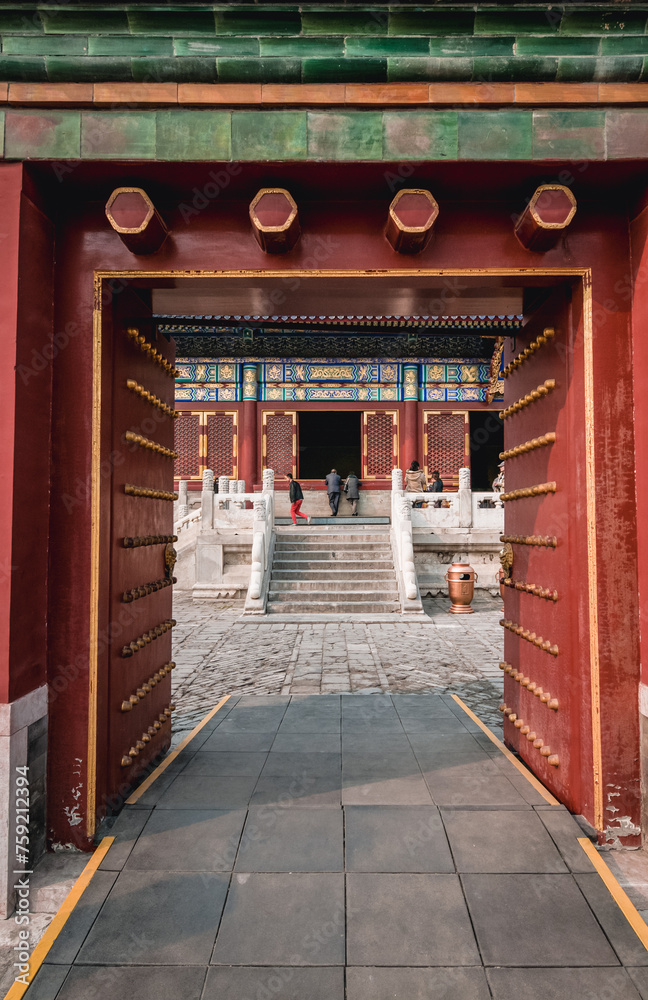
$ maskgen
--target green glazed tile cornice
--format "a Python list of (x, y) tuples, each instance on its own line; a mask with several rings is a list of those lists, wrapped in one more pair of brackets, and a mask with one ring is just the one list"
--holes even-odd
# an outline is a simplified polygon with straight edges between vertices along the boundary
[(648, 109), (567, 110), (448, 110), (376, 111), (188, 110), (178, 108), (169, 110), (71, 111), (37, 111), (12, 109), (0, 114), (0, 139), (5, 159), (73, 162), (79, 160), (235, 161), (239, 162), (350, 161), (420, 162), (453, 161), (597, 161), (645, 158), (648, 147)]
[(648, 78), (648, 3), (603, 5), (598, 3), (493, 5), (480, 3), (319, 4), (259, 3), (254, 4), (166, 3), (11, 4), (0, 7), (0, 81), (115, 82), (149, 79), (163, 82), (296, 83), (423, 81), (581, 82), (585, 81), (634, 82)]

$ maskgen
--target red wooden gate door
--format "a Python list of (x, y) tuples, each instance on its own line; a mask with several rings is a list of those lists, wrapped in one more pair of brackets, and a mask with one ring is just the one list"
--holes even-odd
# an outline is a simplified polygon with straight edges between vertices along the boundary
[(512, 561), (505, 589), (503, 624), (505, 630), (504, 739), (569, 809), (584, 816), (599, 830), (614, 823), (614, 817), (604, 816), (604, 788), (626, 783), (616, 801), (625, 814), (636, 814), (636, 790), (628, 784), (633, 723), (629, 724), (627, 749), (619, 750), (619, 737), (623, 724), (615, 712), (602, 727), (602, 715), (614, 713), (614, 676), (600, 663), (597, 600), (596, 531), (591, 320), (583, 287), (558, 288), (505, 350), (504, 458), (505, 462), (505, 534), (501, 537)]
[(106, 744), (97, 748), (104, 772), (98, 771), (98, 791), (105, 787), (106, 806), (98, 800), (96, 808), (99, 815), (107, 808), (122, 806), (124, 790), (145, 773), (152, 760), (169, 748), (171, 735), (171, 656), (173, 566), (175, 559), (173, 527), (174, 429), (174, 342), (157, 336), (139, 301), (134, 315), (133, 302), (124, 294), (112, 319), (112, 373), (103, 386), (111, 385), (111, 394), (103, 409), (103, 420), (110, 443), (111, 508), (104, 511), (104, 533), (109, 535), (108, 567), (103, 562), (100, 574), (109, 587), (106, 656), (102, 656), (102, 642), (99, 636), (100, 674), (98, 712), (101, 726), (102, 709), (107, 711)]

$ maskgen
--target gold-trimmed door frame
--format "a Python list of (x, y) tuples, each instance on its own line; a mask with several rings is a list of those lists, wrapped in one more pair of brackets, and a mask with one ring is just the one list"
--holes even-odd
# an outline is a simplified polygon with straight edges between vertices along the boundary
[[(426, 269), (404, 267), (397, 269), (369, 270), (345, 269), (316, 270), (296, 269), (288, 271), (295, 278), (315, 278), (323, 280), (352, 277), (364, 281), (381, 280), (386, 277), (461, 278), (515, 278), (520, 283), (534, 284), (537, 278), (565, 281), (580, 280), (583, 296), (584, 408), (588, 605), (590, 668), (590, 696), (594, 812), (595, 828), (603, 830), (603, 807), (599, 645), (598, 622), (596, 527), (596, 482), (592, 307), (591, 268), (514, 268), (510, 267)], [(188, 276), (186, 271), (169, 269), (164, 271), (132, 270), (94, 271), (92, 434), (91, 491), (90, 645), (88, 695), (88, 745), (86, 806), (88, 835), (93, 837), (95, 829), (98, 689), (97, 685), (99, 628), (101, 505), (101, 433), (103, 406), (101, 387), (102, 369), (102, 318), (101, 307), (104, 282), (115, 280), (141, 281), (152, 288), (159, 279), (182, 279)], [(270, 278), (285, 279), (286, 270), (247, 269), (231, 271), (200, 271), (191, 273), (192, 280), (219, 279), (231, 282), (237, 278)]]

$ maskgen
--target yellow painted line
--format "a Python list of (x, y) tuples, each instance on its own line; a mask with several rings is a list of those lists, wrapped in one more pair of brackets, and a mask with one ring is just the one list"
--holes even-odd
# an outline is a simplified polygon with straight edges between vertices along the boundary
[(126, 804), (135, 804), (143, 794), (151, 785), (166, 769), (179, 754), (211, 719), (229, 699), (232, 696), (228, 694), (222, 698), (219, 702), (176, 748), (173, 752), (168, 755), (162, 762), (126, 800)]
[(3, 1000), (19, 1000), (28, 989), (55, 941), (114, 841), (114, 837), (108, 836), (103, 838), (82, 872), (78, 878), (32, 953), (29, 960), (29, 970), (26, 976), (27, 982), (14, 982)]
[(492, 732), (468, 707), (457, 695), (452, 694), (453, 699), (468, 715), (518, 770), (532, 785), (542, 796), (549, 805), (560, 805), (560, 803), (545, 787), (506, 747)]
[(590, 840), (586, 838), (578, 838), (579, 843), (595, 867), (610, 893), (646, 950), (648, 950), (648, 927), (633, 904), (600, 854)]

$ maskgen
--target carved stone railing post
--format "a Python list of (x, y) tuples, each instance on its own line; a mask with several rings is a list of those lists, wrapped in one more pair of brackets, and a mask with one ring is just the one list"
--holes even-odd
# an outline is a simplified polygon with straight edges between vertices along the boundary
[(261, 596), (263, 581), (266, 565), (266, 552), (265, 541), (267, 510), (265, 497), (261, 496), (253, 501), (253, 534), (251, 570), (248, 597), (252, 600), (259, 600)]
[[(245, 481), (239, 480), (234, 482), (232, 482), (230, 488), (230, 492), (234, 492), (238, 494), (245, 494)], [(234, 504), (235, 507), (239, 509), (245, 509), (247, 502), (238, 500)]]
[(403, 491), (403, 474), (402, 470), (396, 468), (392, 470), (392, 491)]
[(391, 519), (392, 523), (391, 530), (393, 552), (401, 596), (401, 608), (404, 613), (413, 612), (422, 613), (422, 606), (418, 587), (414, 557), (412, 530), (412, 500), (403, 491), (403, 474), (401, 469), (392, 469)]
[(464, 467), (459, 470), (458, 496), (459, 498), (459, 526), (468, 528), (472, 526), (472, 504), (471, 481), (471, 472), (469, 468)]
[(214, 478), (212, 470), (206, 469), (203, 473), (202, 481), (201, 504), (201, 530), (211, 530), (213, 526), (214, 500)]
[(188, 502), (188, 483), (184, 480), (180, 480), (178, 486), (178, 500), (176, 514), (176, 521), (188, 515), (189, 511)]
[(218, 504), (219, 509), (229, 509), (229, 499), (221, 499), (222, 497), (230, 492), (230, 482), (229, 477), (222, 475), (218, 477), (218, 495), (219, 499)]
[(268, 468), (263, 470), (262, 479), (262, 489), (263, 493), (271, 492), (274, 491), (274, 479), (275, 477), (274, 470)]

